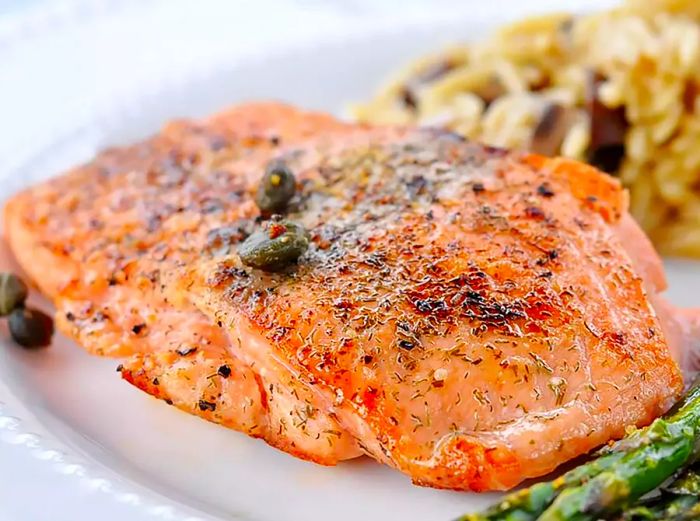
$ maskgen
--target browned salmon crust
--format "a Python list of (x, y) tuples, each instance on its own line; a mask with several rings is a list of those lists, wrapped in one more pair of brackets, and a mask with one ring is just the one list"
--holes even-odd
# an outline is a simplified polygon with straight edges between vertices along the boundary
[[(410, 475), (417, 484), (458, 489), (503, 489), (544, 473), (666, 410), (681, 391), (682, 381), (648, 297), (642, 274), (618, 236), (620, 219), (626, 214), (626, 195), (617, 182), (585, 165), (477, 146), (440, 130), (360, 127), (275, 104), (250, 104), (199, 122), (175, 122), (142, 144), (103, 152), (91, 163), (14, 197), (5, 208), (6, 231), (15, 254), (42, 290), (56, 301), (59, 327), (95, 354), (132, 357), (124, 362), (123, 376), (140, 388), (187, 411), (253, 435), (295, 455), (328, 464), (365, 453)], [(242, 266), (235, 246), (261, 223), (252, 197), (267, 162), (283, 159), (297, 175), (299, 189), (288, 216), (309, 228), (313, 244), (299, 262), (282, 274), (268, 274)], [(625, 233), (640, 234), (633, 225)]]

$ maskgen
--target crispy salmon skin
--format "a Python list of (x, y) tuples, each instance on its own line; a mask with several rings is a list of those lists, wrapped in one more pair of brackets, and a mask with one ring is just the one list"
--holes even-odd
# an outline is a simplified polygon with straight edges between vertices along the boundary
[[(125, 358), (121, 375), (138, 387), (191, 413), (259, 438), (297, 456), (329, 465), (364, 453), (409, 475), (417, 484), (464, 490), (504, 489), (545, 473), (667, 410), (682, 390), (682, 378), (652, 304), (653, 295), (665, 285), (656, 257), (637, 253), (646, 239), (626, 215), (627, 199), (618, 182), (592, 168), (571, 161), (510, 152), (474, 144), (441, 130), (375, 127), (346, 124), (327, 116), (272, 103), (241, 105), (203, 121), (171, 122), (161, 133), (137, 145), (103, 152), (92, 162), (15, 196), (5, 207), (6, 233), (19, 262), (56, 305), (59, 328), (93, 353)], [(297, 190), (286, 215), (308, 229), (312, 244), (299, 261), (280, 273), (267, 273), (242, 264), (236, 246), (262, 224), (253, 196), (268, 163), (283, 161), (297, 176)]]

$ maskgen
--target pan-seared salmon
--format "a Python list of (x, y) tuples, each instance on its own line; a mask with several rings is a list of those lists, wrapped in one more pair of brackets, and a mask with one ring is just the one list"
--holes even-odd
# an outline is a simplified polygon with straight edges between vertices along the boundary
[[(295, 455), (329, 465), (364, 453), (406, 473), (418, 484), (455, 489), (506, 489), (623, 434), (627, 426), (644, 424), (670, 407), (682, 389), (682, 376), (672, 354), (686, 334), (657, 294), (666, 284), (655, 250), (627, 215), (627, 196), (615, 180), (579, 163), (478, 146), (439, 130), (357, 126), (272, 103), (239, 106), (206, 120), (170, 123), (159, 135), (134, 146), (104, 151), (88, 164), (15, 196), (5, 207), (6, 234), (19, 261), (43, 292), (55, 300), (59, 328), (93, 353), (124, 358), (121, 376), (147, 392), (191, 413), (247, 433)], [(237, 254), (237, 245), (262, 224), (253, 196), (268, 162), (283, 160), (296, 175), (298, 189), (286, 216), (308, 228), (312, 245), (297, 263), (278, 274), (245, 267)]]

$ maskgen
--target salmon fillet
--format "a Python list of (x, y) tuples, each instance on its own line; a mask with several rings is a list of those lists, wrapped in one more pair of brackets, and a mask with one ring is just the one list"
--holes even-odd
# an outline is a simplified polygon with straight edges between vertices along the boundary
[[(277, 103), (241, 105), (203, 121), (176, 121), (143, 143), (102, 152), (90, 163), (14, 196), (5, 207), (6, 234), (20, 264), (57, 306), (57, 326), (92, 353), (123, 358), (121, 376), (143, 390), (190, 413), (246, 433), (294, 455), (327, 465), (364, 454), (408, 474), (416, 484), (464, 490), (505, 490), (623, 434), (627, 426), (645, 424), (670, 407), (682, 390), (683, 379), (671, 352), (672, 312), (661, 323), (653, 306), (666, 284), (658, 257), (627, 213), (627, 195), (615, 180), (579, 163), (479, 146), (440, 130), (353, 125)], [(269, 161), (282, 159), (295, 172), (299, 188), (287, 216), (310, 230), (311, 246), (297, 264), (272, 275), (242, 265), (235, 247), (262, 222), (252, 196)]]

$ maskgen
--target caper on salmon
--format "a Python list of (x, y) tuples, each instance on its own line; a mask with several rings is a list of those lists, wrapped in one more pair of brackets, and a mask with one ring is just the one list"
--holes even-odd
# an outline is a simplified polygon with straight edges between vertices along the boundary
[(283, 212), (294, 195), (296, 190), (296, 180), (294, 175), (287, 165), (282, 161), (273, 161), (267, 165), (265, 173), (259, 185), (255, 200), (258, 207), (263, 215), (269, 215)]
[(28, 286), (18, 277), (11, 273), (0, 273), (0, 316), (5, 316), (11, 313), (14, 309), (23, 305), (28, 295)]
[(309, 237), (306, 230), (300, 225), (286, 220), (274, 220), (267, 223), (264, 228), (253, 233), (239, 246), (238, 253), (244, 265), (270, 272), (280, 271), (297, 261), (300, 256), (306, 251), (309, 245)]
[(36, 309), (24, 307), (15, 308), (10, 314), (8, 322), (10, 333), (14, 341), (21, 346), (28, 348), (38, 348), (48, 346), (51, 342), (54, 330), (54, 326), (52, 318), (41, 311)]

